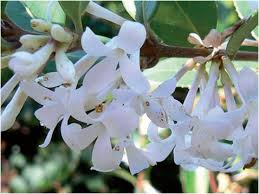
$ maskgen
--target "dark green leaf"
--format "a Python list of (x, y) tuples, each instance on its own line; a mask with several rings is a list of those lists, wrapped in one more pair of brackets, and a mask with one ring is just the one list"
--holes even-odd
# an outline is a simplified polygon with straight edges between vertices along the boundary
[(73, 22), (76, 30), (78, 32), (82, 32), (83, 30), (81, 19), (81, 15), (84, 11), (86, 7), (89, 2), (87, 1), (59, 1), (59, 3), (64, 11), (70, 18)]
[(247, 20), (231, 37), (228, 43), (227, 48), (227, 54), (231, 60), (232, 59), (235, 57), (235, 56), (241, 45), (241, 44), (245, 38), (249, 37), (249, 36), (251, 32), (258, 24), (258, 12), (256, 12), (249, 18)]
[(1, 1), (1, 18), (4, 18), (5, 16), (5, 8), (8, 1)]
[(132, 18), (139, 22), (143, 23), (147, 23), (152, 17), (153, 16), (158, 5), (158, 2), (154, 1), (141, 1), (127, 0), (123, 0), (123, 4), (128, 13), (130, 14)]
[(7, 5), (6, 3), (5, 13), (6, 15), (15, 25), (23, 30), (30, 32), (34, 30), (31, 27), (30, 21), (32, 18), (33, 17), (29, 15), (24, 6), (21, 2), (17, 1), (8, 1)]
[(192, 32), (199, 34), (203, 38), (211, 29), (216, 28), (217, 20), (217, 8), (215, 2), (201, 1), (197, 2), (187, 1), (170, 1), (166, 2), (160, 2), (156, 12), (152, 18), (150, 22), (150, 26), (154, 33), (166, 44), (172, 45), (187, 46), (191, 46), (187, 41), (188, 34)]

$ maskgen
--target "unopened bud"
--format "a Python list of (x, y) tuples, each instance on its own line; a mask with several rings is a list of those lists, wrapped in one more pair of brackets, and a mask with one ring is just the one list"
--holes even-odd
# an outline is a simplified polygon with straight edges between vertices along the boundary
[(71, 42), (73, 40), (73, 36), (69, 33), (65, 31), (63, 27), (57, 24), (53, 24), (55, 25), (52, 25), (51, 30), (51, 36), (57, 41), (67, 43)]
[(73, 63), (69, 60), (64, 51), (62, 48), (61, 48), (57, 50), (55, 56), (56, 67), (58, 72), (59, 72), (61, 76), (66, 82), (70, 83), (74, 83), (75, 81), (75, 68)]
[(19, 87), (12, 99), (6, 107), (4, 111), (2, 112), (1, 117), (1, 131), (5, 131), (12, 127), (16, 119), (16, 118), (20, 112), (27, 98), (27, 96)]
[(33, 51), (32, 52), (36, 50), (46, 44), (49, 39), (49, 36), (41, 35), (23, 35), (22, 37), (21, 35), (20, 41), (22, 45), (22, 47), (29, 51)]
[(2, 69), (8, 66), (9, 60), (11, 59), (11, 55), (6, 56), (2, 57), (1, 58), (1, 69)]
[(51, 27), (51, 23), (48, 22), (44, 20), (40, 19), (32, 19), (31, 22), (31, 27), (35, 30), (41, 32), (50, 32)]
[(14, 89), (18, 83), (19, 83), (20, 79), (18, 75), (14, 74), (11, 79), (9, 79), (7, 83), (1, 88), (1, 105), (2, 105), (10, 94)]
[(22, 52), (17, 52), (12, 55), (12, 57), (9, 62), (9, 66), (14, 72), (23, 77), (29, 77), (37, 72), (41, 67), (41, 66), (45, 64), (49, 58), (49, 57), (54, 50), (54, 45), (53, 43), (49, 43), (34, 53), (32, 54), (28, 52), (20, 51)]
[(190, 33), (187, 39), (189, 43), (199, 46), (204, 46), (204, 44), (202, 40), (198, 34), (194, 33)]

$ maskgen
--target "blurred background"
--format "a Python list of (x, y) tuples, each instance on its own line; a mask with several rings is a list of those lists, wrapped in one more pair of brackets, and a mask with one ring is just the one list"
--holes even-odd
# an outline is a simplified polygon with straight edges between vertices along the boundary
[[(55, 131), (50, 145), (44, 149), (37, 147), (43, 142), (48, 131), (46, 128), (42, 127), (34, 116), (34, 111), (38, 109), (39, 105), (31, 99), (27, 99), (26, 103), (12, 128), (5, 132), (1, 133), (1, 192), (126, 192), (175, 192), (179, 193), (184, 192), (233, 192), (237, 193), (242, 192), (258, 192), (258, 179), (257, 170), (253, 168), (247, 169), (240, 172), (230, 174), (210, 172), (203, 168), (199, 168), (194, 171), (186, 171), (174, 164), (172, 154), (170, 154), (166, 160), (134, 176), (130, 174), (127, 166), (123, 162), (122, 168), (116, 171), (108, 173), (102, 173), (90, 170), (91, 164), (91, 146), (86, 149), (79, 154), (72, 152), (64, 143), (61, 137), (59, 125)], [(154, 68), (149, 69), (144, 72), (154, 87), (162, 81), (166, 80), (179, 67), (183, 64), (186, 59), (181, 58), (175, 59), (161, 59), (158, 65)], [(217, 30), (222, 31), (239, 20), (232, 1), (217, 1), (218, 17)], [(88, 14), (82, 18), (84, 26), (89, 26), (96, 33), (108, 37), (114, 36), (118, 32), (118, 27), (112, 25), (108, 22), (92, 17)], [(188, 85), (193, 76), (193, 72), (191, 72), (180, 81), (179, 86), (173, 96), (182, 103), (188, 91)], [(123, 6), (121, 2), (98, 2), (103, 6), (126, 18), (130, 18)], [(145, 118), (143, 118), (139, 129), (140, 133), (136, 133), (134, 137), (136, 142), (141, 146), (145, 144), (144, 132), (146, 127)], [(6, 68), (1, 70), (1, 84), (4, 85), (7, 80), (12, 76), (12, 72)], [(251, 62), (238, 62), (237, 66), (245, 64), (255, 69), (258, 64)], [(71, 53), (70, 56), (74, 62), (78, 59), (78, 53)], [(47, 67), (46, 72), (53, 70), (53, 62), (50, 62)], [(222, 92), (221, 101), (224, 105), (224, 96)], [(6, 106), (11, 97), (3, 106)], [(2, 53), (6, 51), (1, 47)], [(30, 2), (25, 6), (31, 6)]]

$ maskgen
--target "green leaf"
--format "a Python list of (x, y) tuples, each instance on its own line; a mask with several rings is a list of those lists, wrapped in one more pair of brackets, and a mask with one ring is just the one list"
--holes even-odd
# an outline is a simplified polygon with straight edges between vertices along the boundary
[(35, 18), (39, 18), (47, 20), (50, 19), (51, 22), (62, 24), (65, 24), (65, 14), (62, 9), (58, 2), (54, 1), (25, 1), (23, 2), (26, 7), (31, 13)]
[(131, 17), (137, 21), (142, 23), (146, 23), (151, 19), (155, 12), (158, 4), (158, 2), (154, 1), (142, 1), (126, 0), (122, 0), (124, 6), (126, 10), (130, 15)]
[(4, 18), (5, 16), (5, 8), (8, 1), (1, 1), (1, 18)]
[(247, 19), (244, 24), (239, 27), (237, 31), (232, 35), (228, 43), (226, 51), (227, 51), (227, 55), (228, 55), (230, 59), (233, 59), (235, 57), (236, 53), (239, 49), (241, 45), (241, 44), (245, 38), (249, 37), (249, 36), (251, 32), (258, 24), (258, 12), (255, 12), (252, 16)]
[(64, 11), (70, 18), (73, 22), (74, 23), (75, 29), (77, 32), (82, 32), (83, 30), (81, 18), (81, 15), (84, 11), (86, 7), (89, 2), (87, 1), (59, 1), (59, 3)]
[(21, 2), (17, 1), (8, 1), (7, 5), (6, 3), (5, 12), (6, 16), (18, 27), (25, 31), (31, 32), (35, 31), (31, 28), (30, 20), (31, 20), (33, 16), (29, 14), (24, 6)]
[[(158, 64), (154, 67), (149, 69), (144, 70), (144, 74), (148, 79), (152, 85), (157, 86), (163, 82), (164, 81), (168, 79), (176, 73), (182, 66), (185, 62), (186, 62), (187, 58), (169, 58), (165, 59), (161, 59)], [(197, 70), (193, 70), (188, 72), (177, 82), (177, 86), (180, 87), (190, 87), (195, 75), (196, 71)], [(256, 71), (257, 65), (257, 61), (233, 61), (235, 68), (239, 71), (244, 67), (248, 67), (255, 71)]]
[(187, 41), (188, 34), (193, 32), (198, 34), (202, 37), (205, 37), (211, 29), (216, 28), (217, 20), (217, 8), (215, 2), (201, 1), (196, 2), (190, 1), (170, 1), (166, 2), (160, 2), (155, 14), (150, 21), (150, 25), (151, 29), (165, 44), (172, 45), (187, 46), (191, 46)]
[[(233, 2), (239, 17), (242, 19), (249, 17), (251, 13), (255, 12), (257, 10), (258, 6), (258, 5), (257, 1), (240, 1), (234, 0)], [(258, 27), (257, 27), (252, 31), (252, 35), (255, 37), (253, 38), (258, 38)]]

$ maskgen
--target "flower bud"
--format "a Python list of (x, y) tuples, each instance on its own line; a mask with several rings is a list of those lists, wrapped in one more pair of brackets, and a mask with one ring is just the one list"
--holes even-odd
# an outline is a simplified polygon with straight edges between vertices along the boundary
[(55, 57), (56, 66), (57, 70), (61, 76), (66, 82), (70, 83), (74, 83), (75, 81), (75, 69), (74, 64), (70, 61), (66, 55), (64, 50), (63, 48), (59, 48), (56, 52)]
[(1, 58), (1, 69), (2, 69), (8, 66), (9, 61), (11, 57), (11, 55), (6, 56), (2, 57)]
[(23, 48), (24, 48), (29, 51), (33, 51), (33, 52), (39, 48), (46, 44), (49, 39), (49, 36), (41, 35), (25, 35), (21, 36), (21, 37), (19, 41), (21, 42)]
[(1, 117), (1, 131), (5, 131), (12, 127), (16, 119), (16, 118), (20, 112), (27, 98), (27, 96), (19, 87), (11, 101), (9, 103), (6, 107), (4, 111), (2, 112)]
[(11, 79), (9, 79), (7, 83), (1, 88), (1, 105), (2, 105), (13, 90), (15, 87), (19, 82), (20, 81), (19, 76), (18, 77), (15, 73), (15, 75), (13, 75)]
[(12, 57), (9, 62), (9, 67), (17, 74), (23, 77), (29, 77), (34, 74), (46, 63), (49, 58), (49, 57), (54, 50), (54, 45), (53, 43), (49, 43), (34, 53), (33, 54), (26, 52), (23, 51), (14, 53), (12, 56)]
[(63, 27), (57, 24), (53, 24), (51, 28), (51, 36), (57, 41), (62, 42), (69, 43), (73, 40), (73, 36), (69, 33), (65, 31)]
[(50, 32), (51, 27), (51, 23), (48, 22), (44, 20), (40, 19), (32, 19), (31, 22), (31, 27), (35, 30), (41, 32)]

